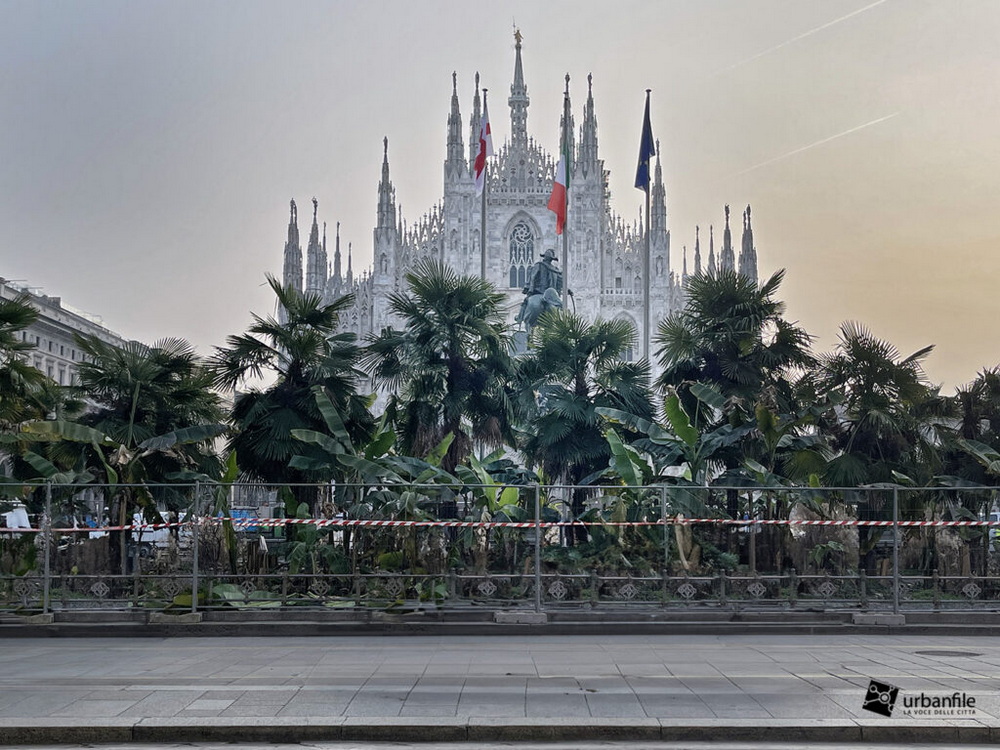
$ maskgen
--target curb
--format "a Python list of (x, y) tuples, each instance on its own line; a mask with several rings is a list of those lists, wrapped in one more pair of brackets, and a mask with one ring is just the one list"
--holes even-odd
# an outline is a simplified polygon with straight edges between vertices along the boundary
[(537, 624), (515, 623), (425, 621), (375, 622), (338, 622), (301, 620), (292, 621), (254, 622), (108, 622), (98, 623), (72, 622), (0, 624), (0, 639), (30, 638), (179, 637), (288, 637), (378, 635), (395, 636), (458, 636), (673, 635), (754, 635), (839, 636), (862, 635), (921, 636), (1000, 636), (1000, 625), (990, 624), (917, 623), (902, 625), (805, 622), (768, 623), (704, 621), (661, 621), (608, 620), (592, 622), (552, 621)]
[(517, 719), (488, 718), (469, 720), (447, 717), (426, 721), (396, 717), (378, 718), (312, 718), (270, 717), (196, 723), (186, 719), (107, 719), (85, 726), (69, 721), (50, 720), (44, 727), (26, 719), (0, 720), (0, 745), (187, 742), (267, 742), (271, 743), (330, 742), (573, 742), (583, 741), (660, 742), (883, 743), (907, 744), (972, 743), (994, 743), (1000, 740), (1000, 728), (976, 722), (907, 722), (864, 720), (846, 723), (820, 719), (805, 723), (797, 720), (752, 720), (722, 723), (718, 720), (650, 719), (621, 720)]

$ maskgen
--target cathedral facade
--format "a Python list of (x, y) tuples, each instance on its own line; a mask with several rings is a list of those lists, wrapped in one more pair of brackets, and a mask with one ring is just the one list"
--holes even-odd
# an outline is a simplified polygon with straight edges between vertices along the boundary
[[(521, 304), (527, 271), (548, 248), (562, 258), (562, 237), (556, 235), (555, 215), (547, 209), (556, 168), (555, 159), (528, 134), (529, 97), (522, 66), (522, 43), (517, 35), (513, 79), (508, 100), (511, 136), (487, 163), (485, 239), (482, 235), (482, 198), (477, 194), (473, 166), (478, 150), (482, 106), (477, 73), (467, 149), (455, 75), (448, 124), (442, 201), (416, 222), (408, 224), (399, 213), (390, 173), (388, 141), (384, 141), (371, 269), (355, 275), (349, 245), (345, 269), (338, 224), (331, 264), (327, 252), (325, 223), (321, 235), (314, 198), (313, 220), (305, 255), (305, 269), (298, 230), (297, 209), (293, 200), (284, 254), (283, 283), (333, 299), (348, 293), (355, 296), (354, 304), (342, 317), (342, 326), (363, 338), (388, 326), (400, 326), (388, 309), (390, 292), (406, 289), (405, 275), (422, 259), (441, 260), (461, 274), (479, 276), (485, 255), (485, 278), (506, 294), (511, 325)], [(641, 357), (647, 335), (654, 335), (657, 322), (683, 305), (687, 266), (686, 247), (680, 272), (672, 269), (665, 189), (658, 152), (650, 186), (648, 261), (645, 222), (627, 223), (611, 210), (608, 175), (600, 155), (591, 76), (578, 132), (569, 106), (559, 132), (570, 134), (568, 146), (570, 181), (567, 233), (568, 268), (561, 269), (573, 296), (570, 309), (587, 319), (625, 319), (635, 327)], [(710, 230), (708, 262), (702, 263), (700, 235), (695, 229), (694, 274), (730, 268), (757, 280), (757, 263), (748, 208), (743, 216), (743, 235), (738, 261), (732, 244), (728, 205), (721, 249), (716, 260), (713, 234)], [(647, 298), (644, 270), (647, 266), (650, 274)], [(649, 319), (651, 332), (643, 330), (644, 319)]]

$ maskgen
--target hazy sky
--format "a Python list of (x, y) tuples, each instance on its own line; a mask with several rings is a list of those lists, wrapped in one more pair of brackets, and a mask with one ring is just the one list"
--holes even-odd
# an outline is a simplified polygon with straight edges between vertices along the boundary
[(822, 0), (665, 0), (661, 2), (453, 2), (69, 1), (0, 0), (0, 276), (22, 280), (102, 318), (107, 326), (130, 338), (187, 337), (205, 354), (273, 306), (263, 274), (280, 272), (289, 198), (299, 201), (304, 246), (313, 195), (330, 227), (340, 220), (343, 243), (354, 242), (356, 272), (370, 263), (383, 135), (388, 136), (392, 176), (405, 217), (412, 222), (440, 199), (452, 71), (457, 71), (463, 120), (468, 123), (476, 70), (489, 89), (495, 143), (510, 134), (507, 100), (514, 61), (512, 23), (522, 30), (529, 133), (555, 151), (564, 74), (569, 73), (576, 121), (581, 122), (588, 73), (592, 73), (600, 141), (616, 211), (637, 218), (643, 194), (632, 187), (645, 88), (652, 88), (652, 127), (661, 144), (674, 269), (680, 270), (682, 245), (693, 246), (695, 226), (721, 228), (724, 204), (731, 203), (736, 220), (750, 202), (762, 276), (785, 267), (788, 314), (818, 336), (817, 350), (832, 348), (840, 321), (859, 320), (905, 353), (936, 343), (927, 370), (947, 391), (1000, 361), (1000, 329), (995, 312), (1000, 265), (1000, 3), (995, 0)]

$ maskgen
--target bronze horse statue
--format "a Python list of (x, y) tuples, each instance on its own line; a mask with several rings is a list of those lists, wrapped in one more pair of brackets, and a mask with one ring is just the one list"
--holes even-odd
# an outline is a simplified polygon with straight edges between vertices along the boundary
[(552, 287), (548, 287), (542, 294), (532, 294), (525, 297), (515, 321), (519, 323), (523, 322), (529, 333), (533, 329), (541, 315), (548, 310), (563, 307), (558, 291)]

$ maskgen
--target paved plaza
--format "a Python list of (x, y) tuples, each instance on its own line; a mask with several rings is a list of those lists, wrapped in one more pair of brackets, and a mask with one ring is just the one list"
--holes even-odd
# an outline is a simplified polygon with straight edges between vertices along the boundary
[[(708, 740), (959, 742), (1000, 739), (1000, 642), (978, 636), (649, 636), (608, 634), (599, 636), (403, 636), (48, 639), (7, 638), (0, 649), (0, 736), (5, 744), (65, 741), (204, 741), (437, 740), (655, 739)], [(951, 696), (957, 692), (975, 700), (971, 709), (906, 716), (902, 698)], [(887, 717), (862, 709), (872, 679), (900, 689), (893, 714)]]

